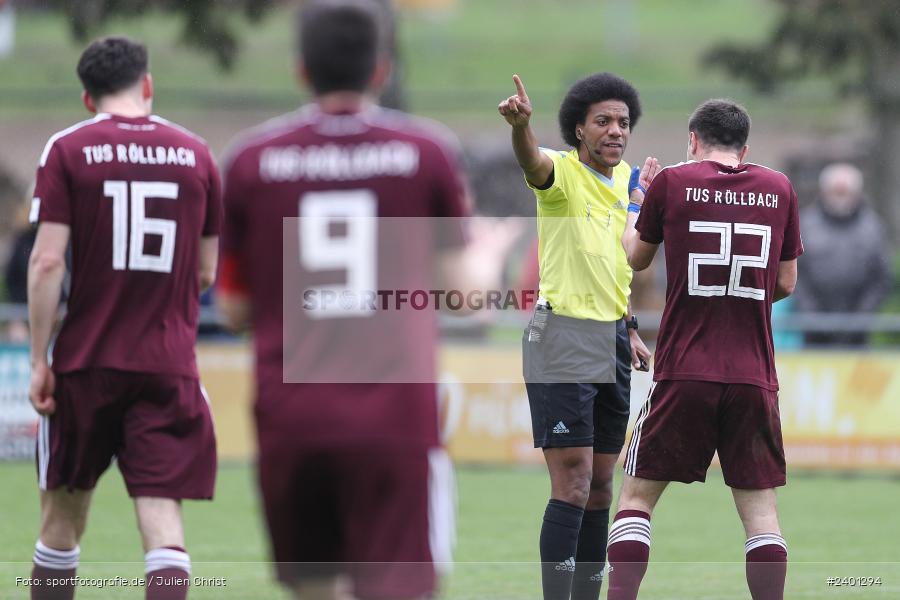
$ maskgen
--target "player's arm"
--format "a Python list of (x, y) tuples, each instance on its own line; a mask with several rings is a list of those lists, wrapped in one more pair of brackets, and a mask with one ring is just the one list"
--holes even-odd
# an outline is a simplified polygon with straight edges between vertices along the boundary
[(222, 318), (224, 324), (230, 331), (239, 332), (251, 329), (251, 304), (248, 297), (240, 294), (224, 293), (217, 289), (216, 300), (217, 308)]
[(553, 161), (540, 150), (536, 136), (530, 125), (530, 120), (533, 110), (529, 99), (525, 91), (524, 85), (518, 75), (514, 75), (513, 79), (516, 86), (517, 93), (498, 104), (498, 111), (512, 127), (512, 145), (515, 156), (527, 180), (531, 185), (539, 188), (545, 186), (553, 172)]
[(637, 214), (629, 214), (625, 234), (629, 234), (629, 229), (634, 232), (627, 241), (623, 239), (625, 245), (628, 262), (631, 267), (634, 271), (640, 271), (649, 267), (658, 249), (659, 244), (652, 244), (640, 239), (634, 226), (637, 219)]
[(245, 280), (239, 261), (226, 253), (223, 257), (219, 272), (219, 282), (215, 296), (216, 307), (226, 327), (235, 332), (249, 330), (252, 325), (252, 306), (249, 293), (249, 287)]
[(658, 160), (653, 157), (647, 157), (644, 164), (639, 171), (636, 167), (629, 182), (629, 204), (626, 224), (622, 239), (628, 262), (633, 270), (638, 271), (646, 269), (651, 263), (659, 247), (659, 243), (651, 243), (643, 240), (635, 226), (644, 203), (646, 191), (660, 169)]
[(222, 189), (223, 219), (221, 238), (221, 254), (218, 264), (217, 288), (214, 297), (216, 307), (223, 324), (229, 329), (236, 332), (252, 329), (252, 308), (250, 290), (245, 263), (246, 258), (246, 228), (248, 222), (246, 200), (253, 197), (248, 182), (248, 177), (242, 168), (248, 162), (241, 159), (240, 155), (230, 154), (224, 169), (224, 184)]
[(219, 236), (205, 236), (201, 238), (200, 247), (199, 276), (200, 287), (202, 292), (209, 288), (215, 283), (217, 270), (219, 246)]
[(56, 318), (66, 269), (65, 255), (70, 235), (70, 227), (64, 224), (51, 222), (44, 222), (39, 225), (35, 243), (30, 256), (28, 270), (28, 306), (31, 336), (31, 354), (32, 376), (30, 392), (30, 398), (36, 410), (41, 414), (51, 414), (55, 409), (53, 394), (54, 381), (48, 363), (48, 349)]
[(634, 315), (630, 298), (629, 297), (627, 308), (627, 313), (625, 317), (631, 348), (632, 368), (641, 371), (648, 371), (651, 353), (641, 338), (638, 332), (636, 319)]
[(439, 288), (446, 290), (457, 290), (467, 297), (472, 293), (484, 294), (492, 290), (499, 290), (502, 283), (504, 270), (511, 250), (525, 229), (524, 219), (514, 217), (504, 218), (494, 218), (482, 216), (474, 216), (469, 221), (465, 244), (442, 252), (437, 257), (437, 270)]
[(776, 302), (790, 296), (794, 291), (797, 281), (797, 258), (791, 260), (781, 261), (779, 263), (775, 292), (773, 301)]

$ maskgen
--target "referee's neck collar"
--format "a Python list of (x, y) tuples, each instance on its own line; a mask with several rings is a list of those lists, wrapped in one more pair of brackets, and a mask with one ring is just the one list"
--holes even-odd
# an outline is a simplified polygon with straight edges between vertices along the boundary
[(610, 188), (614, 187), (614, 181), (612, 177), (607, 177), (586, 163), (580, 160), (577, 149), (572, 150), (572, 154), (575, 160), (584, 167), (604, 184)]

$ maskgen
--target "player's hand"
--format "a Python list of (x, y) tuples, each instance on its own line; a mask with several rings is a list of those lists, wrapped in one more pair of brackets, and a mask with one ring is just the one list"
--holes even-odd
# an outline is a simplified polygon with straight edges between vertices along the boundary
[(513, 80), (516, 87), (517, 93), (503, 101), (498, 106), (498, 111), (512, 127), (524, 127), (529, 124), (533, 109), (525, 90), (524, 85), (518, 75), (513, 75)]
[(633, 369), (640, 371), (649, 371), (651, 353), (640, 337), (637, 331), (632, 329), (629, 334), (631, 345), (631, 349), (632, 365)]
[(52, 371), (46, 363), (41, 363), (32, 366), (29, 394), (30, 401), (37, 412), (41, 415), (52, 415), (55, 411), (56, 405), (53, 396), (55, 389), (55, 377)]
[(501, 271), (509, 255), (511, 249), (520, 238), (527, 228), (525, 219), (517, 217), (491, 217), (480, 215), (473, 215), (469, 220), (469, 245), (476, 253), (480, 260), (501, 265)]
[(636, 181), (629, 181), (629, 200), (639, 206), (643, 204), (644, 197), (644, 193), (660, 170), (659, 160), (654, 157), (647, 157), (636, 178)]
[[(475, 214), (469, 221), (469, 241), (464, 251), (464, 259), (469, 278), (473, 283), (477, 282), (476, 288), (491, 290), (496, 289), (502, 284), (504, 271), (507, 266), (510, 252), (526, 230), (526, 220), (517, 217), (495, 218)], [(491, 311), (478, 311), (485, 316)]]

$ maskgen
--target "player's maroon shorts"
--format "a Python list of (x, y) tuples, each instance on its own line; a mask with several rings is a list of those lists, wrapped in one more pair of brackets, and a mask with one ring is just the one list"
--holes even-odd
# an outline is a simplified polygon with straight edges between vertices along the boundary
[(706, 472), (717, 450), (725, 481), (729, 487), (741, 489), (765, 489), (785, 485), (786, 476), (777, 393), (754, 385), (664, 380), (654, 386), (636, 421), (625, 459), (625, 472), (633, 476), (653, 480), (682, 482), (705, 481)]
[(429, 597), (437, 585), (434, 561), (450, 559), (441, 553), (446, 546), (440, 543), (452, 533), (438, 526), (448, 511), (447, 496), (439, 493), (435, 484), (452, 476), (444, 451), (422, 447), (385, 446), (328, 448), (311, 446), (295, 436), (273, 434), (269, 431), (260, 439), (259, 479), (278, 578), (288, 585), (307, 579), (345, 575), (352, 579), (354, 596), (367, 600)]
[(211, 499), (213, 494), (216, 470), (216, 452), (214, 430), (209, 405), (197, 379), (183, 376), (120, 371), (108, 369), (90, 369), (57, 375), (55, 393), (56, 411), (40, 419), (37, 444), (38, 477), (41, 489), (49, 490), (64, 486), (70, 489), (92, 490), (115, 456), (130, 497), (145, 496), (184, 499)]

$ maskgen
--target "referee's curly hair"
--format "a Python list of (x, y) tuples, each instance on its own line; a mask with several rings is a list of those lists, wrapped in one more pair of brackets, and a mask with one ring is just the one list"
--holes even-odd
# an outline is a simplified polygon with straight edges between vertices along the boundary
[(576, 125), (583, 124), (586, 118), (591, 105), (608, 100), (618, 100), (624, 102), (629, 110), (630, 126), (633, 130), (641, 115), (641, 106), (638, 92), (628, 81), (610, 73), (604, 72), (590, 75), (578, 81), (570, 88), (561, 104), (558, 117), (561, 135), (564, 141), (569, 145), (577, 148), (580, 142), (577, 138), (575, 133)]

